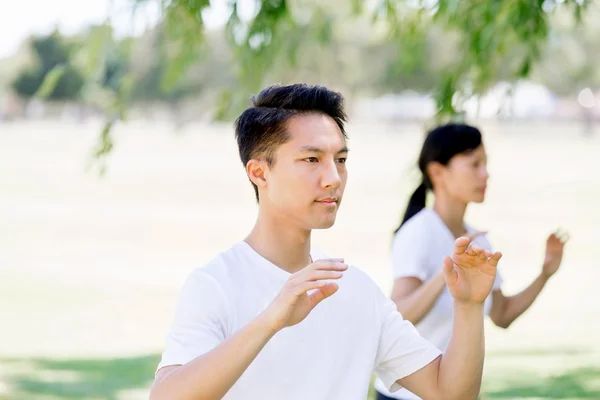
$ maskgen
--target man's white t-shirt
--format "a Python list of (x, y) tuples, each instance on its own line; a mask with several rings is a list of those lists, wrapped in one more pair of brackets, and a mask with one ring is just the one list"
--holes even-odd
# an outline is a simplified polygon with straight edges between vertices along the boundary
[[(451, 255), (454, 247), (455, 238), (436, 212), (430, 208), (425, 208), (407, 221), (395, 235), (392, 245), (392, 258), (394, 279), (405, 277), (415, 277), (424, 282), (433, 278), (442, 268), (444, 256)], [(423, 317), (415, 326), (420, 334), (439, 349), (445, 351), (451, 336), (453, 321), (453, 298), (446, 287), (428, 314)], [(381, 380), (377, 380), (375, 384), (376, 389), (389, 397), (406, 400), (417, 400), (420, 398), (404, 388), (392, 394), (387, 390), (385, 385)], [(473, 239), (473, 243), (486, 250), (493, 251), (492, 247), (485, 235), (480, 235)], [(490, 293), (484, 304), (484, 314), (488, 315), (491, 308), (492, 297)], [(499, 290), (503, 281), (498, 272), (492, 291)], [(477, 231), (467, 225), (467, 232), (471, 234)]]
[[(350, 266), (338, 283), (339, 289), (335, 294), (318, 305), (301, 323), (278, 332), (267, 344), (223, 399), (230, 400), (249, 400), (280, 399), (295, 400), (366, 399), (373, 370), (377, 373), (385, 387), (394, 391), (401, 387), (395, 381), (421, 369), (439, 356), (441, 352), (418, 334), (413, 325), (402, 318), (395, 305), (366, 274)], [(172, 326), (167, 339), (167, 345), (157, 369), (170, 365), (185, 364), (212, 349), (246, 325), (269, 305), (291, 275), (260, 256), (243, 240), (220, 254), (205, 266), (195, 269), (187, 279), (181, 291)], [(311, 250), (313, 260), (330, 258)]]

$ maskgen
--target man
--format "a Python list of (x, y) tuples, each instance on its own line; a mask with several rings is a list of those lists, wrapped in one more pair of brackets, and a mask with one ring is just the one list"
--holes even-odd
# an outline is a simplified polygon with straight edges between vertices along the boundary
[(342, 96), (323, 87), (298, 84), (265, 88), (236, 121), (236, 136), (241, 159), (255, 191), (259, 208), (256, 224), (248, 236), (190, 275), (182, 289), (173, 324), (151, 393), (151, 399), (225, 399), (229, 400), (296, 399), (365, 399), (373, 370), (392, 392), (403, 386), (425, 399), (475, 399), (479, 393), (484, 356), (483, 303), (492, 287), (501, 253), (491, 254), (470, 244), (469, 238), (457, 238), (452, 256), (444, 260), (445, 279), (454, 298), (454, 329), (450, 345), (444, 355), (418, 334), (412, 324), (404, 320), (394, 305), (367, 275), (337, 259), (329, 259), (311, 247), (311, 230), (331, 228), (341, 202), (347, 178), (346, 161), (348, 153), (344, 124), (346, 120)]

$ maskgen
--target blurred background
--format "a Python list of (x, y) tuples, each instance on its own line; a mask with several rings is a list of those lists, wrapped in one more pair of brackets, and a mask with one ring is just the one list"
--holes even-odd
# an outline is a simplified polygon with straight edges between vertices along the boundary
[(358, 1), (201, 1), (40, 0), (2, 5), (0, 23), (0, 399), (147, 399), (181, 284), (189, 272), (245, 236), (256, 220), (254, 195), (237, 155), (231, 120), (249, 103), (249, 97), (266, 84), (300, 82), (323, 84), (345, 94), (349, 115), (349, 184), (335, 227), (314, 233), (314, 244), (333, 256), (344, 257), (370, 275), (387, 294), (391, 288), (390, 242), (417, 179), (415, 164), (426, 129), (443, 120), (464, 120), (483, 129), (491, 176), (486, 203), (469, 207), (467, 219), (477, 228), (488, 231), (493, 245), (504, 253), (501, 268), (507, 295), (519, 291), (541, 271), (546, 236), (559, 226), (571, 233), (563, 265), (531, 309), (506, 331), (487, 324), (487, 353), (482, 399), (600, 399), (600, 297), (595, 286), (600, 276), (595, 250), (600, 236), (600, 142), (597, 125), (600, 120), (600, 14), (597, 4), (584, 0), (483, 2), (386, 0)]

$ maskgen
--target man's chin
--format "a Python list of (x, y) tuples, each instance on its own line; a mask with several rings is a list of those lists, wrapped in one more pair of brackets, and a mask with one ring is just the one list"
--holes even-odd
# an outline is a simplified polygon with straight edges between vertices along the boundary
[(321, 229), (328, 229), (332, 227), (335, 223), (335, 216), (334, 218), (320, 221), (313, 226), (312, 229), (316, 230)]

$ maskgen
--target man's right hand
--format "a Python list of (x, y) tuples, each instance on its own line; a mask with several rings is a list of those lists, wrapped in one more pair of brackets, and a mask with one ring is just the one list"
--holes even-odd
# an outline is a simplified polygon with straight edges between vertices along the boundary
[(260, 316), (270, 328), (273, 334), (284, 328), (298, 324), (322, 301), (335, 293), (338, 289), (337, 283), (327, 281), (340, 279), (348, 266), (343, 263), (344, 259), (331, 259), (327, 260), (318, 260), (292, 275), (272, 302)]

